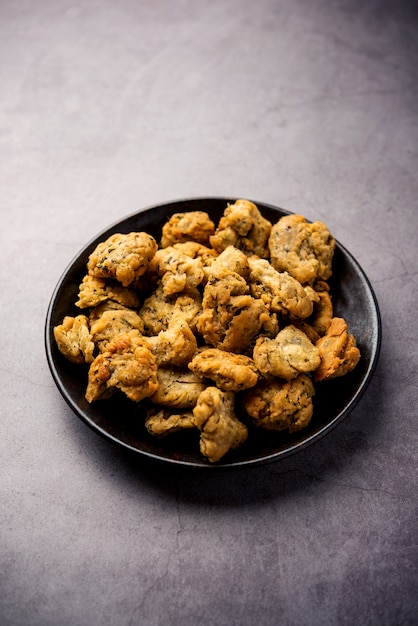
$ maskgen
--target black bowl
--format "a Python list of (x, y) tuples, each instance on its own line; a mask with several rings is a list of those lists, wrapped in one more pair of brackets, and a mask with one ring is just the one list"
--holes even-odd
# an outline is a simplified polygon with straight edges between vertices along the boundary
[[(366, 389), (376, 367), (381, 343), (381, 323), (378, 305), (369, 281), (355, 258), (337, 241), (333, 265), (333, 274), (330, 284), (333, 296), (334, 314), (344, 318), (355, 337), (361, 353), (360, 362), (352, 372), (343, 377), (317, 384), (314, 400), (314, 414), (309, 427), (292, 435), (252, 429), (247, 442), (224, 457), (220, 463), (211, 464), (199, 453), (198, 434), (190, 431), (173, 435), (163, 440), (157, 439), (148, 434), (144, 426), (144, 408), (120, 395), (90, 405), (85, 399), (87, 367), (72, 364), (61, 355), (54, 340), (53, 329), (67, 315), (80, 315), (80, 310), (75, 307), (80, 283), (85, 274), (88, 257), (99, 242), (117, 232), (146, 231), (159, 240), (162, 226), (173, 213), (199, 210), (207, 212), (217, 224), (228, 203), (233, 203), (235, 198), (199, 198), (178, 201), (150, 207), (126, 217), (100, 233), (84, 247), (64, 272), (55, 289), (48, 308), (45, 331), (45, 341), (48, 364), (58, 389), (75, 414), (97, 433), (128, 450), (151, 459), (193, 467), (241, 467), (279, 460), (302, 449), (323, 437), (352, 411)], [(288, 212), (280, 208), (256, 202), (261, 213), (273, 223)]]

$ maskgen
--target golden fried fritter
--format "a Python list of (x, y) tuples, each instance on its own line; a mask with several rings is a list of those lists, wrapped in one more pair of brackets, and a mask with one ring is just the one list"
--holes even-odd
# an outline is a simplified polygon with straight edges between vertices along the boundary
[(137, 331), (131, 331), (130, 333), (119, 335), (109, 343), (105, 352), (99, 354), (90, 365), (88, 376), (88, 384), (85, 397), (89, 403), (108, 397), (115, 388), (120, 389), (130, 399), (137, 402), (154, 394), (158, 390), (157, 369), (157, 363), (149, 348), (143, 345), (142, 338)]
[(250, 272), (250, 268), (247, 256), (239, 249), (231, 245), (225, 248), (212, 263), (210, 267), (210, 275), (217, 279), (223, 279), (228, 272), (233, 274), (237, 274), (247, 280)]
[(99, 278), (113, 278), (119, 281), (125, 288), (145, 273), (158, 247), (154, 238), (146, 232), (132, 232), (128, 234), (121, 234), (117, 233), (109, 237), (106, 241), (99, 243), (89, 258), (87, 268), (90, 275)]
[(78, 295), (79, 299), (76, 303), (76, 306), (83, 309), (86, 308), (94, 307), (106, 301), (111, 300), (129, 308), (135, 308), (139, 306), (139, 299), (137, 295), (133, 290), (123, 287), (114, 281), (109, 281), (102, 278), (97, 278), (86, 274), (80, 286)]
[(187, 242), (173, 244), (173, 248), (193, 259), (199, 258), (201, 261), (205, 277), (203, 283), (207, 280), (210, 270), (212, 264), (219, 254), (215, 250), (195, 241), (189, 241)]
[(77, 364), (84, 363), (89, 363), (93, 361), (94, 345), (90, 331), (87, 317), (83, 315), (79, 315), (75, 317), (66, 316), (61, 325), (56, 326), (53, 330), (55, 339), (60, 352), (70, 361)]
[(189, 369), (203, 378), (209, 378), (214, 381), (219, 388), (225, 391), (239, 391), (253, 386), (257, 383), (258, 375), (256, 367), (252, 359), (241, 354), (237, 354), (214, 348), (208, 348), (202, 350), (196, 354), (188, 365)]
[(270, 381), (261, 381), (254, 387), (244, 392), (242, 400), (243, 407), (251, 418), (254, 424), (265, 429), (280, 431), (287, 430), (290, 434), (306, 427), (312, 418), (314, 389), (311, 379), (305, 374), (301, 374), (296, 378), (290, 381), (281, 381), (277, 379)]
[(158, 335), (144, 338), (148, 346), (156, 359), (158, 366), (165, 365), (170, 365), (181, 366), (185, 365), (190, 361), (197, 350), (197, 342), (194, 334), (187, 323), (179, 315), (171, 319), (166, 330), (162, 330)]
[(296, 318), (306, 318), (310, 316), (312, 312), (312, 302), (302, 285), (286, 271), (277, 272), (267, 260), (254, 258), (250, 258), (249, 262), (251, 270), (249, 281), (252, 295), (256, 298), (261, 298), (272, 311), (283, 313)]
[(268, 254), (268, 241), (271, 229), (271, 223), (262, 216), (256, 205), (247, 200), (239, 199), (233, 205), (229, 204), (225, 210), (216, 230), (214, 235), (210, 237), (210, 242), (213, 248), (220, 253), (230, 245), (234, 246), (248, 255), (256, 255), (262, 258), (266, 258)]
[(195, 428), (195, 419), (192, 411), (185, 411), (181, 413), (164, 408), (159, 410), (153, 409), (148, 410), (146, 416), (145, 425), (148, 432), (157, 437), (163, 437), (185, 429)]
[(164, 294), (167, 296), (183, 292), (187, 292), (193, 290), (201, 284), (205, 277), (201, 259), (198, 257), (194, 259), (171, 246), (157, 251), (153, 259), (151, 267), (156, 271), (161, 278), (161, 282)]
[(333, 306), (328, 284), (321, 280), (315, 287), (315, 290), (317, 298), (313, 305), (313, 313), (309, 321), (312, 326), (318, 334), (319, 336), (323, 336), (327, 331), (331, 323), (333, 316)]
[(110, 311), (115, 311), (119, 310), (124, 311), (131, 311), (132, 309), (121, 304), (113, 300), (107, 300), (92, 308), (89, 314), (89, 318), (90, 326), (96, 322), (105, 312)]
[(259, 337), (256, 342), (253, 353), (253, 358), (258, 371), (264, 376), (280, 377), (289, 380), (297, 377), (301, 372), (306, 373), (314, 370), (320, 365), (320, 360), (318, 349), (313, 345), (304, 332), (298, 329), (293, 325), (289, 325), (279, 332), (274, 339)]
[(335, 245), (335, 241), (328, 229), (322, 222), (309, 223), (302, 215), (293, 214), (282, 218), (272, 227), (269, 239), (270, 262), (277, 271), (286, 271), (295, 278), (303, 285), (312, 284), (318, 280), (326, 280), (330, 278), (332, 271), (332, 262)]
[(196, 326), (196, 322), (202, 310), (202, 299), (200, 294), (197, 290), (193, 290), (188, 293), (176, 294), (169, 296), (165, 296), (161, 283), (159, 283), (154, 291), (144, 302), (139, 312), (144, 324), (144, 333), (149, 336), (156, 335), (160, 332), (167, 329), (171, 319), (175, 317), (181, 317), (190, 327), (194, 333)]
[(179, 213), (173, 214), (170, 218), (164, 225), (162, 230), (161, 247), (164, 248), (180, 242), (194, 241), (206, 245), (209, 243), (209, 237), (215, 232), (215, 225), (206, 212), (200, 211), (190, 211), (192, 212)]
[(157, 378), (160, 386), (150, 399), (155, 404), (167, 407), (183, 408), (194, 407), (201, 392), (208, 386), (208, 382), (204, 380), (199, 376), (188, 369), (181, 369), (174, 367), (158, 367)]
[(195, 423), (201, 432), (200, 441), (200, 452), (211, 462), (217, 462), (228, 452), (245, 442), (248, 436), (248, 428), (238, 420), (234, 412), (235, 394), (231, 392), (222, 391), (216, 387), (211, 386), (206, 388), (200, 395), (197, 403), (193, 411)]
[(108, 344), (120, 334), (124, 334), (133, 330), (138, 330), (141, 334), (143, 330), (143, 322), (139, 315), (134, 311), (129, 309), (119, 309), (115, 310), (107, 310), (91, 324), (91, 334), (94, 342), (101, 352), (105, 351)]
[(318, 382), (342, 376), (353, 370), (357, 364), (360, 358), (360, 353), (353, 335), (348, 333), (347, 324), (343, 318), (334, 317), (331, 322), (327, 330), (326, 334), (317, 341), (316, 345), (320, 358), (320, 365), (313, 374), (314, 380)]
[(241, 296), (231, 296), (227, 302), (205, 308), (198, 318), (196, 328), (207, 344), (226, 351), (238, 353), (245, 353), (252, 349), (257, 336), (262, 332), (274, 337), (278, 331), (278, 323), (276, 314), (271, 314), (261, 299), (255, 299), (249, 295)]

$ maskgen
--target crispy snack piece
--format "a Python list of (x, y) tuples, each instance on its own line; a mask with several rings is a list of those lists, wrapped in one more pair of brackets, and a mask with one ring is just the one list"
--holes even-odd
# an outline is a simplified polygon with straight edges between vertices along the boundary
[(252, 359), (243, 355), (231, 353), (226, 351), (214, 348), (207, 348), (197, 353), (188, 365), (189, 369), (203, 378), (209, 378), (214, 381), (219, 388), (225, 391), (239, 391), (253, 386), (257, 383), (258, 375), (255, 365)]
[(53, 331), (57, 345), (61, 353), (70, 361), (77, 364), (85, 363), (89, 363), (93, 361), (94, 345), (90, 331), (87, 317), (83, 315), (79, 315), (75, 317), (66, 316), (61, 325), (56, 326)]
[(97, 278), (93, 276), (86, 275), (80, 285), (78, 295), (79, 299), (75, 305), (81, 309), (93, 307), (110, 300), (129, 308), (135, 308), (139, 306), (139, 299), (137, 295), (133, 290), (123, 287), (114, 281), (109, 281), (102, 278)]
[(212, 263), (210, 267), (210, 275), (218, 280), (224, 278), (227, 273), (236, 274), (247, 280), (250, 273), (250, 268), (247, 256), (241, 250), (231, 245), (223, 250)]
[(234, 246), (242, 251), (249, 256), (254, 254), (265, 259), (268, 255), (268, 241), (271, 229), (271, 223), (262, 216), (256, 205), (247, 200), (239, 199), (233, 205), (229, 204), (225, 210), (216, 230), (214, 235), (210, 237), (210, 242), (213, 248), (220, 253), (230, 245)]
[(261, 298), (272, 311), (283, 313), (296, 318), (306, 318), (311, 315), (313, 308), (312, 302), (309, 296), (298, 280), (292, 277), (288, 272), (284, 271), (280, 272), (276, 271), (268, 261), (264, 259), (250, 258), (249, 263), (251, 270), (249, 281), (252, 295), (256, 298)]
[(157, 251), (153, 259), (151, 266), (161, 278), (161, 282), (163, 291), (166, 296), (195, 290), (204, 280), (205, 276), (201, 259), (198, 257), (194, 259), (171, 246)]
[(179, 431), (196, 427), (193, 412), (189, 411), (179, 412), (164, 408), (159, 410), (153, 409), (148, 410), (146, 415), (145, 426), (149, 433), (157, 437), (163, 437)]
[(320, 358), (318, 350), (311, 342), (305, 333), (298, 329), (293, 325), (289, 325), (279, 332), (275, 338), (271, 339), (263, 337), (258, 338), (255, 345), (253, 353), (253, 359), (258, 370), (262, 375), (267, 376), (279, 377), (289, 380), (296, 378), (302, 372), (307, 373), (316, 369), (320, 363)]
[(323, 336), (327, 331), (331, 323), (333, 316), (333, 306), (328, 284), (321, 280), (315, 287), (315, 290), (317, 298), (313, 305), (313, 313), (309, 321), (312, 326), (319, 336)]
[[(249, 287), (244, 277), (235, 270), (239, 270), (244, 275), (248, 274), (249, 270), (248, 262), (244, 254), (238, 250), (228, 247), (212, 264), (208, 281), (204, 289), (202, 305), (203, 310), (197, 321), (196, 328), (207, 344), (232, 352), (247, 352), (252, 346), (256, 337), (261, 331), (271, 334), (277, 332), (277, 316), (272, 315), (262, 300), (253, 298), (249, 293)], [(234, 268), (229, 270), (228, 265)]]
[(344, 318), (334, 317), (331, 322), (325, 335), (318, 340), (316, 344), (320, 358), (320, 365), (313, 374), (314, 380), (318, 382), (342, 376), (353, 370), (357, 364), (360, 358), (360, 353), (353, 335), (348, 333), (347, 325)]
[(157, 378), (160, 386), (150, 399), (155, 404), (167, 407), (184, 408), (194, 407), (198, 399), (201, 392), (208, 386), (208, 382), (202, 379), (201, 377), (187, 369), (181, 369), (174, 367), (158, 367)]
[(144, 302), (139, 312), (144, 324), (144, 333), (151, 336), (156, 335), (160, 332), (167, 329), (170, 322), (174, 317), (179, 317), (190, 326), (191, 330), (194, 332), (196, 328), (196, 321), (202, 310), (202, 298), (200, 294), (197, 290), (193, 290), (188, 293), (176, 294), (172, 296), (166, 296), (163, 290), (161, 283), (159, 283), (156, 289)]
[(207, 245), (209, 242), (209, 237), (215, 232), (215, 225), (206, 212), (198, 211), (190, 211), (192, 212), (179, 213), (173, 214), (170, 218), (164, 225), (162, 230), (161, 247), (165, 248), (176, 243), (192, 241)]
[(143, 232), (132, 232), (128, 234), (121, 234), (117, 233), (109, 237), (106, 241), (100, 243), (89, 257), (87, 268), (90, 275), (99, 278), (112, 278), (118, 280), (124, 287), (128, 286), (145, 273), (157, 249), (157, 243), (153, 237), (147, 233)]
[(145, 338), (146, 343), (156, 359), (158, 366), (169, 365), (181, 366), (185, 365), (190, 361), (197, 350), (197, 342), (194, 334), (187, 323), (179, 316), (175, 316), (170, 320), (167, 330), (162, 330), (158, 335)]
[(122, 308), (123, 309), (108, 310), (104, 311), (91, 325), (91, 334), (94, 342), (102, 353), (105, 351), (109, 343), (115, 339), (118, 335), (127, 333), (133, 330), (138, 330), (141, 334), (143, 330), (143, 322), (139, 315), (133, 310)]
[(270, 260), (274, 268), (279, 271), (286, 271), (295, 278), (303, 285), (312, 284), (318, 280), (326, 280), (330, 278), (332, 271), (332, 262), (335, 245), (335, 241), (328, 229), (322, 222), (309, 223), (303, 216), (295, 214), (283, 217), (272, 227), (269, 242)]
[(142, 336), (136, 331), (131, 331), (130, 333), (119, 335), (109, 343), (105, 352), (99, 354), (90, 365), (88, 376), (88, 384), (86, 392), (86, 398), (89, 403), (108, 397), (115, 388), (119, 389), (130, 399), (137, 402), (154, 394), (158, 390), (157, 369), (157, 363), (149, 348), (143, 345)]
[(241, 296), (231, 296), (229, 302), (204, 309), (197, 321), (197, 329), (207, 344), (229, 352), (246, 353), (251, 350), (256, 338), (261, 331), (273, 337), (278, 331), (277, 315), (270, 313), (261, 299), (256, 300), (249, 295)]
[(187, 242), (177, 243), (173, 244), (173, 248), (193, 259), (199, 258), (201, 260), (204, 273), (204, 280), (201, 282), (204, 284), (208, 278), (211, 266), (219, 254), (213, 249), (195, 241), (189, 241)]
[(255, 425), (268, 430), (282, 431), (287, 430), (290, 434), (306, 427), (312, 418), (314, 389), (311, 379), (305, 374), (301, 374), (296, 378), (290, 381), (281, 381), (277, 379), (270, 381), (262, 381), (254, 387), (244, 392), (242, 400), (243, 406)]
[(133, 310), (113, 300), (107, 300), (92, 308), (89, 314), (89, 318), (90, 326), (98, 320), (105, 312), (110, 311), (129, 311)]
[(228, 452), (245, 442), (248, 436), (248, 428), (238, 420), (234, 412), (235, 395), (231, 392), (224, 391), (212, 386), (206, 388), (200, 395), (199, 399), (193, 411), (195, 423), (201, 432), (200, 441), (200, 452), (211, 462), (217, 462)]

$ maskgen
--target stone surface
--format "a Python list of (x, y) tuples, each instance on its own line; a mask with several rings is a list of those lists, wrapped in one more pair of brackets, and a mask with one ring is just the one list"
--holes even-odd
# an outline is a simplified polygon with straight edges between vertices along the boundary
[[(181, 625), (412, 625), (417, 623), (417, 335), (418, 147), (417, 12), (413, 2), (296, 0), (174, 0), (137, 1), (3, 0), (0, 5), (0, 168), (1, 226), (0, 268), (2, 337), (0, 403), (0, 622), (2, 626)], [(87, 241), (114, 221), (147, 205), (185, 197), (218, 195), (245, 197), (274, 204), (325, 222), (339, 241), (354, 254), (371, 280), (381, 308), (384, 335), (380, 361), (368, 391), (349, 418), (321, 442), (280, 463), (238, 472), (191, 473), (136, 461), (86, 428), (63, 402), (51, 378), (44, 355), (43, 326), (49, 298), (64, 268)]]

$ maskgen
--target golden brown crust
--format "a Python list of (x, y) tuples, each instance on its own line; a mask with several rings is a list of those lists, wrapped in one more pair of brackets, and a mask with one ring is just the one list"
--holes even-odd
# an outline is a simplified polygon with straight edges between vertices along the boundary
[(197, 350), (197, 342), (194, 334), (187, 323), (179, 316), (171, 319), (166, 330), (161, 331), (158, 335), (145, 338), (146, 343), (153, 354), (159, 366), (168, 365), (181, 366), (186, 365), (190, 361)]
[(182, 292), (188, 292), (193, 291), (204, 281), (205, 275), (201, 259), (198, 257), (194, 259), (171, 246), (158, 250), (154, 256), (151, 266), (161, 278), (162, 289), (165, 295), (168, 296)]
[(210, 237), (210, 242), (213, 248), (220, 253), (229, 246), (233, 246), (241, 250), (248, 255), (256, 255), (262, 258), (267, 257), (268, 253), (268, 240), (271, 229), (271, 223), (262, 216), (257, 206), (253, 203), (247, 200), (239, 199), (233, 205), (228, 205), (219, 223), (214, 235)]
[(194, 407), (201, 392), (207, 387), (209, 383), (188, 369), (182, 369), (175, 367), (158, 367), (157, 376), (159, 387), (150, 399), (155, 404), (178, 409)]
[(258, 338), (254, 347), (253, 356), (254, 361), (259, 372), (264, 376), (280, 377), (289, 380), (297, 377), (301, 372), (305, 373), (313, 371), (320, 365), (320, 358), (318, 349), (313, 345), (304, 332), (292, 325), (289, 325), (279, 332), (274, 339), (263, 337)]
[(170, 409), (163, 408), (159, 410), (151, 409), (147, 411), (145, 423), (146, 428), (149, 433), (157, 437), (164, 437), (182, 430), (193, 428), (195, 428), (195, 419), (192, 411), (186, 411), (182, 412), (170, 410)]
[(114, 310), (105, 310), (91, 325), (91, 331), (92, 339), (100, 351), (103, 352), (107, 349), (108, 344), (115, 339), (118, 335), (127, 333), (133, 330), (138, 330), (141, 334), (143, 330), (143, 324), (142, 320), (136, 312), (129, 309), (118, 309)]
[(92, 336), (90, 332), (88, 318), (82, 314), (75, 317), (66, 316), (61, 325), (56, 326), (53, 330), (55, 339), (60, 352), (70, 361), (77, 364), (88, 363), (93, 361), (94, 344)]
[(310, 223), (301, 215), (295, 214), (283, 217), (272, 227), (269, 240), (270, 262), (277, 271), (286, 271), (302, 284), (312, 284), (318, 280), (326, 280), (330, 278), (332, 271), (332, 262), (335, 245), (335, 241), (326, 226), (321, 222)]
[(248, 436), (248, 428), (238, 420), (234, 412), (235, 397), (233, 393), (221, 390), (212, 386), (205, 389), (200, 395), (197, 403), (193, 411), (195, 424), (201, 432), (200, 441), (200, 452), (211, 462), (217, 462), (233, 449), (244, 443)]
[(112, 280), (108, 280), (101, 278), (97, 278), (90, 275), (86, 275), (79, 287), (78, 301), (76, 302), (76, 306), (83, 309), (97, 306), (102, 303), (106, 302), (110, 300), (129, 308), (135, 308), (139, 306), (139, 299), (137, 295), (133, 290), (123, 287)]
[(105, 352), (101, 353), (95, 358), (90, 367), (88, 377), (88, 384), (86, 392), (86, 399), (90, 403), (109, 396), (114, 389), (118, 388), (130, 399), (137, 402), (154, 394), (158, 390), (157, 369), (157, 364), (149, 348), (144, 345), (141, 337), (137, 331), (133, 331), (123, 335), (118, 335), (113, 341), (109, 343)]
[(301, 374), (296, 378), (290, 381), (282, 381), (278, 379), (271, 381), (262, 381), (256, 386), (244, 392), (242, 404), (254, 424), (259, 427), (269, 430), (286, 431), (290, 433), (298, 431), (309, 425), (313, 412), (313, 403), (314, 387), (310, 378), (305, 374)]
[(190, 370), (203, 378), (209, 378), (214, 381), (219, 388), (225, 391), (239, 391), (253, 386), (257, 383), (258, 375), (253, 359), (240, 354), (235, 354), (214, 348), (207, 348), (197, 353), (188, 366)]
[(343, 318), (334, 317), (331, 322), (325, 335), (318, 340), (316, 344), (320, 358), (320, 364), (314, 373), (314, 380), (318, 382), (342, 376), (353, 370), (360, 358), (360, 353), (353, 335), (348, 333), (347, 324)]
[(192, 241), (207, 245), (210, 237), (215, 231), (215, 225), (207, 213), (202, 211), (193, 211), (182, 213), (174, 213), (164, 225), (162, 230), (161, 247), (164, 248), (172, 245), (176, 243)]
[(252, 295), (256, 298), (261, 298), (272, 311), (279, 312), (289, 315), (296, 318), (306, 318), (311, 315), (313, 308), (311, 299), (301, 284), (286, 271), (277, 272), (267, 260), (255, 258), (250, 258), (249, 262), (251, 270), (249, 281)]
[(123, 234), (117, 233), (109, 237), (106, 241), (99, 243), (90, 256), (88, 261), (87, 268), (90, 275), (99, 278), (112, 278), (118, 280), (124, 287), (128, 286), (145, 273), (158, 247), (154, 238), (146, 232), (132, 232), (127, 234)]

